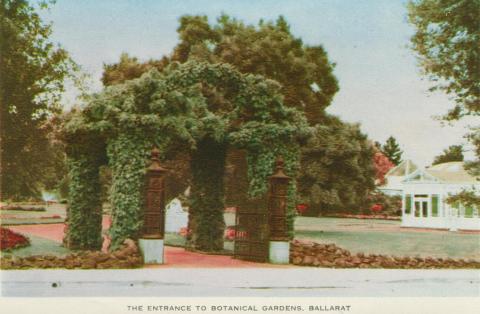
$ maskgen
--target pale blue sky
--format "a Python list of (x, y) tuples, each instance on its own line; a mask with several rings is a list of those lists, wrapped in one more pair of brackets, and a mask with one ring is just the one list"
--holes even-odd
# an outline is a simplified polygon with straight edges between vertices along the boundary
[(464, 143), (465, 123), (444, 127), (431, 116), (444, 114), (451, 105), (447, 96), (440, 94), (431, 94), (427, 90), (431, 83), (422, 81), (413, 52), (407, 48), (413, 30), (406, 20), (405, 0), (354, 0), (240, 1), (219, 1), (101, 0), (58, 0), (51, 10), (41, 14), (45, 19), (53, 22), (53, 41), (60, 43), (93, 79), (93, 89), (101, 89), (102, 64), (116, 62), (123, 51), (141, 59), (158, 58), (171, 52), (178, 40), (176, 31), (179, 16), (186, 14), (206, 14), (212, 22), (223, 12), (249, 23), (257, 23), (259, 19), (272, 20), (283, 14), (291, 26), (292, 32), (308, 44), (323, 44), (331, 60), (337, 64), (334, 72), (339, 81), (340, 89), (328, 111), (349, 122), (361, 122), (363, 130), (374, 140), (384, 142), (388, 136), (395, 135), (404, 151), (404, 157), (412, 159), (420, 165), (430, 164), (434, 156), (450, 145)]

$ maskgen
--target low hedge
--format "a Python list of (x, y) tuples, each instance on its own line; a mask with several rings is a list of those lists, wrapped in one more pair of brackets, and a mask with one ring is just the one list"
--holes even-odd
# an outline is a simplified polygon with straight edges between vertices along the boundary
[(46, 208), (44, 207), (28, 207), (17, 205), (7, 205), (0, 207), (0, 210), (4, 210), (21, 211), (27, 211), (42, 212), (46, 211)]

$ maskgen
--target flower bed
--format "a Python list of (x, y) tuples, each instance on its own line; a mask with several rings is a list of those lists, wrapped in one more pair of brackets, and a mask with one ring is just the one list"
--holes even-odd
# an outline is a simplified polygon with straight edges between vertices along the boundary
[(32, 207), (30, 206), (28, 207), (16, 205), (6, 205), (1, 207), (0, 206), (0, 210), (5, 210), (24, 211), (28, 211), (41, 212), (46, 211), (45, 207)]
[(338, 268), (403, 268), (401, 269), (410, 268), (420, 269), (431, 268), (471, 268), (480, 269), (480, 261), (476, 260), (470, 260), (427, 257), (423, 258), (419, 257), (401, 257), (384, 255), (359, 253), (354, 254), (333, 244), (322, 244), (295, 240), (292, 242), (290, 252), (290, 261), (293, 265)]
[(30, 245), (28, 238), (18, 233), (16, 233), (6, 228), (0, 227), (0, 249), (1, 251), (12, 250), (17, 248), (24, 247)]
[(401, 217), (396, 216), (392, 216), (381, 214), (367, 214), (369, 215), (361, 214), (329, 214), (322, 217), (342, 218), (364, 219), (372, 219), (387, 220), (391, 220), (400, 221)]
[(59, 219), (63, 218), (59, 215), (52, 215), (48, 216), (41, 216), (40, 219)]

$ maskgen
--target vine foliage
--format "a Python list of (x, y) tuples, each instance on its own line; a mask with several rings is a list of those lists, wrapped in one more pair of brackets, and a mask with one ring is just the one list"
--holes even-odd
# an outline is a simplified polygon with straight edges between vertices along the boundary
[[(225, 226), (223, 219), (224, 197), (223, 176), (227, 148), (245, 149), (248, 153), (248, 174), (250, 182), (250, 196), (254, 197), (266, 192), (268, 175), (272, 173), (275, 156), (282, 155), (286, 161), (286, 171), (293, 175), (298, 166), (297, 156), (299, 143), (310, 135), (310, 130), (302, 112), (284, 106), (279, 83), (258, 75), (242, 74), (229, 65), (190, 61), (183, 64), (173, 63), (160, 73), (155, 68), (139, 78), (106, 88), (102, 93), (93, 96), (88, 106), (70, 115), (65, 121), (63, 131), (70, 150), (81, 152), (69, 155), (72, 166), (81, 161), (84, 155), (95, 160), (82, 161), (92, 172), (86, 181), (75, 167), (70, 167), (70, 175), (75, 178), (71, 185), (71, 204), (68, 217), (78, 215), (85, 224), (100, 225), (86, 214), (99, 207), (99, 200), (93, 197), (80, 200), (74, 197), (78, 191), (86, 191), (96, 186), (93, 182), (99, 179), (93, 173), (101, 162), (107, 162), (111, 169), (113, 181), (110, 196), (113, 218), (110, 234), (114, 249), (127, 237), (138, 238), (142, 225), (143, 179), (150, 149), (154, 146), (159, 147), (164, 158), (174, 158), (174, 152), (188, 153), (191, 157), (192, 186), (191, 195), (191, 219), (192, 235), (190, 244), (192, 248), (207, 251), (217, 251), (223, 248), (223, 234)], [(71, 246), (94, 247), (79, 234), (80, 238), (70, 237)], [(87, 142), (78, 140), (85, 132), (94, 137)], [(100, 142), (104, 143), (103, 150), (92, 152), (92, 148)], [(290, 202), (294, 202), (294, 185), (292, 185)], [(96, 238), (101, 233), (97, 225)]]

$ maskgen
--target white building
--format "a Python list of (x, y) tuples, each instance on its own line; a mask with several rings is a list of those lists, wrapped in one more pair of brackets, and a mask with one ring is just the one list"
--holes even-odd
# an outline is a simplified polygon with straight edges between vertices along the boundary
[(479, 208), (467, 208), (460, 205), (452, 206), (448, 205), (445, 200), (449, 195), (458, 193), (463, 190), (474, 190), (480, 193), (480, 183), (479, 178), (475, 178), (465, 170), (463, 162), (449, 162), (447, 163), (439, 164), (426, 169), (418, 169), (406, 176), (402, 182), (402, 226), (407, 227), (432, 228), (446, 229), (454, 231), (459, 229), (466, 230), (480, 230), (480, 221)]
[(385, 194), (390, 196), (399, 195), (401, 196), (403, 192), (403, 182), (407, 175), (411, 174), (419, 168), (410, 160), (403, 160), (400, 164), (393, 168), (388, 171), (385, 175), (385, 184), (378, 188), (381, 191)]
[(177, 233), (183, 228), (187, 228), (188, 222), (188, 213), (183, 207), (179, 199), (175, 198), (166, 206), (165, 228), (165, 232)]

